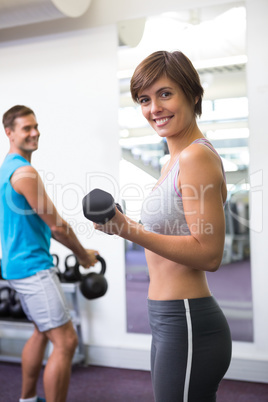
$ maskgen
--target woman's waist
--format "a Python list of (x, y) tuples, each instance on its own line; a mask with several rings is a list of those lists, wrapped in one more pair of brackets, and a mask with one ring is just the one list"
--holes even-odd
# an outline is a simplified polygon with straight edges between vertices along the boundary
[(200, 270), (199, 271), (190, 267), (183, 266), (178, 264), (169, 262), (153, 266), (149, 265), (149, 271), (150, 281), (148, 293), (148, 298), (155, 300), (171, 300), (207, 297), (211, 295), (208, 285), (205, 272)]
[(173, 277), (173, 279), (179, 279), (189, 278), (193, 281), (193, 277), (199, 278), (200, 276), (203, 277), (205, 273), (205, 271), (194, 268), (190, 266), (178, 263), (163, 257), (149, 250), (145, 250), (145, 254), (150, 276), (151, 279), (159, 279), (161, 281), (169, 277)]
[(149, 298), (147, 300), (149, 311), (154, 312), (161, 313), (159, 312), (166, 313), (172, 313), (172, 312), (176, 313), (180, 311), (185, 312), (189, 307), (192, 311), (197, 310), (202, 310), (214, 308), (218, 309), (220, 308), (216, 300), (213, 295), (209, 295), (204, 297), (191, 298), (168, 300), (153, 300)]
[(191, 286), (190, 288), (184, 285), (182, 286), (175, 286), (171, 284), (171, 286), (165, 284), (162, 286), (155, 286), (150, 283), (148, 291), (148, 297), (150, 300), (163, 301), (179, 300), (192, 299), (197, 299), (212, 296), (208, 286)]

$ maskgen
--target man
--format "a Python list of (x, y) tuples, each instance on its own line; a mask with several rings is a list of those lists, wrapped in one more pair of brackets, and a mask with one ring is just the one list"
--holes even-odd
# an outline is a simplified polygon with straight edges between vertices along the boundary
[(36, 387), (48, 339), (53, 343), (53, 350), (48, 359), (44, 372), (43, 382), (47, 402), (62, 402), (66, 401), (70, 377), (72, 359), (78, 342), (76, 332), (72, 324), (70, 314), (52, 261), (52, 257), (49, 251), (51, 236), (73, 252), (82, 266), (88, 268), (94, 265), (97, 261), (96, 257), (98, 253), (94, 250), (85, 249), (81, 244), (70, 226), (58, 213), (53, 203), (46, 193), (43, 183), (38, 173), (31, 165), (32, 152), (38, 149), (39, 132), (36, 117), (33, 111), (25, 106), (17, 105), (8, 110), (3, 116), (3, 124), (10, 143), (10, 149), (0, 169), (0, 229), (2, 248), (2, 275), (19, 294), (23, 308), (27, 316), (34, 324), (34, 330), (33, 334), (24, 347), (22, 354), (22, 388), (20, 402), (34, 402), (43, 400), (37, 397)]

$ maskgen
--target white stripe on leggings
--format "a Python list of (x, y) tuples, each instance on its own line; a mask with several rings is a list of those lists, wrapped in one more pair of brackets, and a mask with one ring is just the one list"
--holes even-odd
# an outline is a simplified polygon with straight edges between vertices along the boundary
[(193, 346), (192, 342), (193, 338), (192, 333), (192, 328), (191, 319), (190, 308), (188, 299), (184, 299), (184, 303), (186, 312), (186, 317), (188, 333), (188, 351), (187, 362), (185, 380), (184, 387), (183, 402), (188, 402), (188, 395), (190, 379), (191, 369), (192, 364)]

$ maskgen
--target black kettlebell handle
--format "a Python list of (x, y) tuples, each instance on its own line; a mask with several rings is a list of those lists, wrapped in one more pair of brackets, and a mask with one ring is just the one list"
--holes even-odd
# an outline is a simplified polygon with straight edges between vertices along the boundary
[(55, 267), (58, 267), (59, 263), (59, 256), (58, 255), (54, 253), (55, 254), (52, 254), (53, 259), (53, 263)]
[(104, 275), (106, 271), (106, 263), (104, 259), (104, 258), (99, 255), (97, 255), (96, 258), (101, 264), (101, 270), (99, 274), (102, 275)]
[[(65, 259), (65, 269), (66, 269), (63, 275), (64, 277), (67, 281), (80, 281), (81, 279), (81, 274), (79, 268), (80, 265), (78, 261), (76, 256), (73, 254), (69, 254)], [(75, 261), (74, 265), (69, 265), (69, 261), (70, 257), (75, 259)]]
[[(74, 254), (69, 254), (65, 259), (65, 266), (66, 270), (64, 274), (65, 274), (65, 279), (80, 281), (82, 280), (84, 276), (88, 275), (88, 273), (84, 274), (86, 275), (81, 274), (80, 269), (79, 270), (80, 265), (77, 258)], [(104, 259), (104, 258), (99, 255), (96, 255), (96, 259), (101, 263), (101, 270), (99, 274), (97, 275), (104, 275), (106, 271), (106, 263)], [(75, 258), (75, 264), (73, 265), (69, 265), (68, 261), (70, 257)], [(70, 272), (69, 274), (67, 273)]]

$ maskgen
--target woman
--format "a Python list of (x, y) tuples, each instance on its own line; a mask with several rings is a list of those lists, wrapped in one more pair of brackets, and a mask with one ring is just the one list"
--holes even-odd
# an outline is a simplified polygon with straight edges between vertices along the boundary
[(211, 293), (206, 278), (206, 271), (214, 272), (219, 268), (223, 253), (225, 233), (224, 206), (227, 195), (224, 170), (221, 160), (213, 147), (204, 137), (197, 125), (196, 116), (201, 116), (203, 91), (198, 74), (189, 59), (179, 51), (171, 52), (159, 51), (150, 55), (138, 65), (131, 80), (131, 92), (133, 100), (141, 105), (142, 113), (152, 127), (161, 138), (166, 138), (171, 159), (163, 168), (160, 178), (149, 196), (144, 200), (141, 216), (142, 224), (136, 223), (117, 211), (115, 217), (104, 225), (95, 224), (96, 229), (115, 234), (138, 244), (145, 248), (150, 278), (148, 297), (148, 307), (150, 324), (152, 332), (151, 369), (155, 402), (215, 402), (218, 385), (229, 367), (231, 356), (231, 339), (228, 325), (222, 312)]

